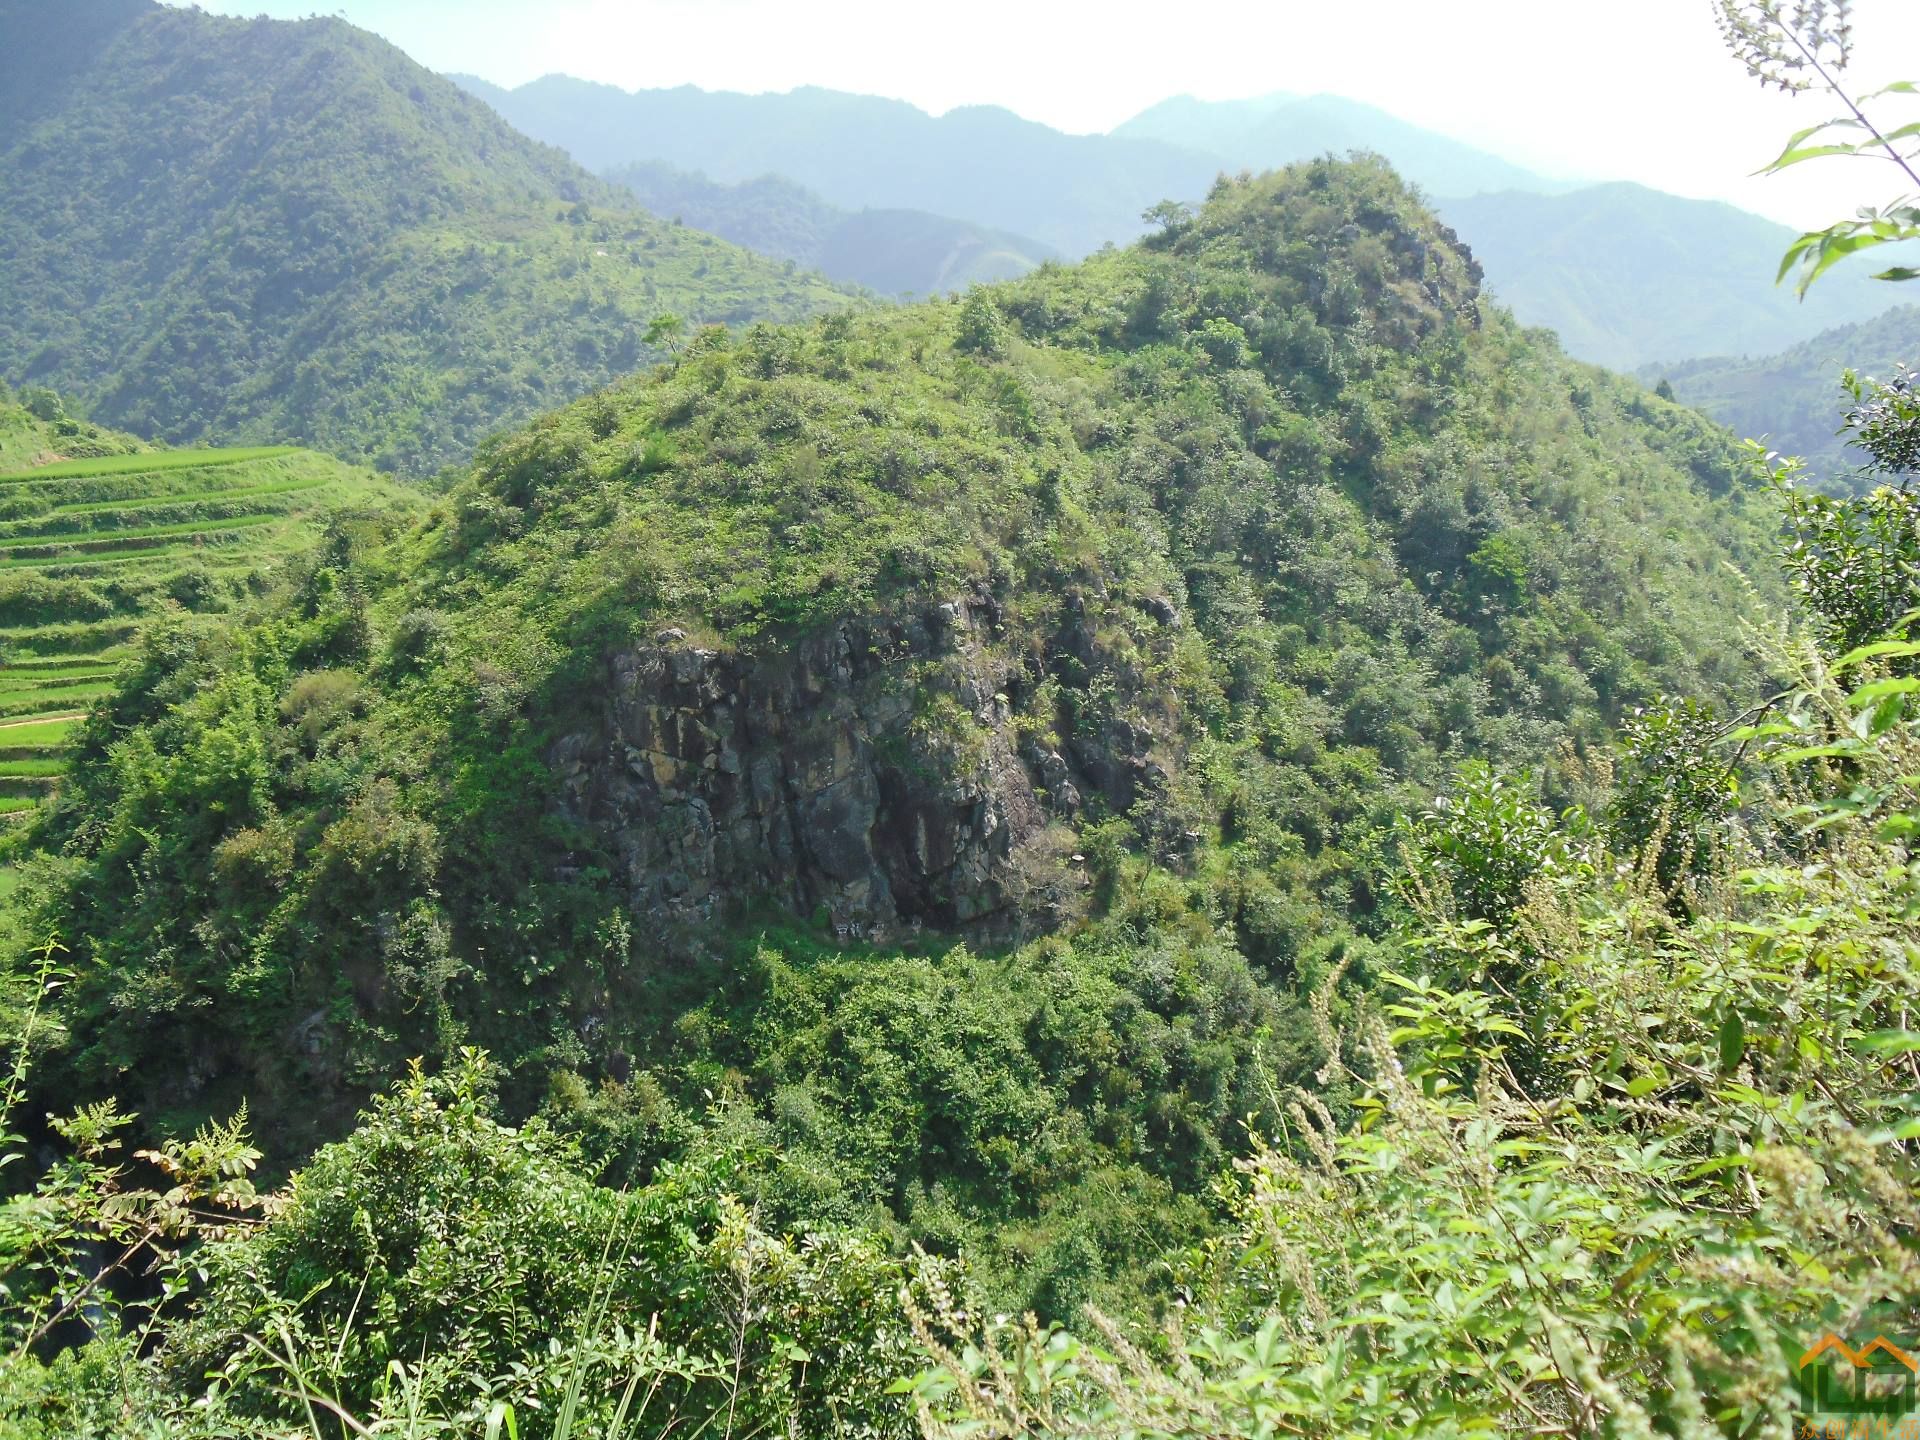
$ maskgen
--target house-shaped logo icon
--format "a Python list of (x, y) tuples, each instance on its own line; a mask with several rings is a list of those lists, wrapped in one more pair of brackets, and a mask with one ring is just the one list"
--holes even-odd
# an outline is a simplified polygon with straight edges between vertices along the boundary
[[(1920, 1377), (1920, 1361), (1883, 1336), (1876, 1336), (1856, 1351), (1837, 1335), (1826, 1334), (1799, 1357), (1798, 1384), (1807, 1411), (1864, 1416), (1904, 1416), (1916, 1408), (1916, 1390)], [(1837, 1373), (1844, 1364), (1847, 1374)]]

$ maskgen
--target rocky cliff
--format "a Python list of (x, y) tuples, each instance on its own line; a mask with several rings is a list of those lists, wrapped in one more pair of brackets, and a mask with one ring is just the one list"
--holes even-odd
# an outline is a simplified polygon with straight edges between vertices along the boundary
[[(563, 816), (590, 829), (615, 856), (634, 919), (654, 927), (709, 921), (754, 900), (826, 918), (840, 937), (885, 940), (923, 927), (1003, 933), (1023, 919), (1054, 923), (1079, 882), (1068, 831), (1049, 822), (1074, 816), (1092, 792), (1123, 808), (1145, 787), (1165, 784), (1147, 726), (1124, 721), (1060, 747), (1038, 738), (1054, 717), (1032, 723), (1034, 667), (995, 642), (999, 606), (977, 593), (896, 623), (842, 623), (777, 652), (752, 654), (703, 648), (678, 629), (661, 631), (653, 644), (610, 655), (600, 723), (562, 738), (552, 750)], [(1078, 618), (1062, 639), (1063, 654), (1094, 651)], [(1163, 624), (1175, 617), (1171, 602), (1161, 601)]]

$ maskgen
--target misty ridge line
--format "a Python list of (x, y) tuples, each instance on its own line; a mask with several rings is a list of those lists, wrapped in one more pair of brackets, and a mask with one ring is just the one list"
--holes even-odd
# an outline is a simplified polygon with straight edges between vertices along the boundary
[(1146, 232), (1141, 213), (1163, 200), (1198, 202), (1222, 173), (1258, 172), (1328, 153), (1377, 152), (1424, 192), (1486, 265), (1489, 291), (1527, 324), (1554, 330), (1573, 356), (1621, 370), (1668, 367), (1713, 356), (1769, 353), (1881, 314), (1899, 297), (1857, 273), (1839, 272), (1803, 303), (1769, 283), (1775, 261), (1796, 232), (1723, 201), (1686, 199), (1628, 181), (1584, 183), (1549, 178), (1487, 151), (1401, 120), (1381, 108), (1331, 95), (1209, 102), (1182, 95), (1156, 104), (1106, 134), (1070, 135), (995, 106), (959, 106), (936, 118), (911, 103), (813, 87), (756, 95), (683, 87), (630, 91), (555, 74), (509, 89), (458, 74), (451, 78), (529, 136), (565, 150), (585, 167), (626, 184), (646, 208), (883, 295), (939, 293), (1127, 242)]

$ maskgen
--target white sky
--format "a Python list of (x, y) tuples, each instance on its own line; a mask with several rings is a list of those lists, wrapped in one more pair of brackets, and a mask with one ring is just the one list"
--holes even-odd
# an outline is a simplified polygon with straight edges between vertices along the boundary
[[(1363, 100), (1550, 174), (1579, 179), (1632, 179), (1679, 194), (1722, 198), (1793, 224), (1819, 225), (1900, 193), (1892, 166), (1834, 159), (1773, 179), (1748, 178), (1792, 133), (1837, 108), (1828, 97), (1764, 94), (1720, 48), (1708, 0), (981, 0), (936, 6), (917, 0), (333, 0), (332, 12), (387, 37), (434, 70), (470, 72), (509, 87), (554, 71), (631, 88), (680, 85), (759, 92), (810, 84), (905, 99), (935, 113), (966, 103), (992, 103), (1067, 131), (1103, 131), (1170, 94), (1225, 100), (1279, 91), (1336, 93)], [(1855, 84), (1867, 90), (1894, 78), (1920, 78), (1920, 5), (1911, 0), (1857, 0)], [(207, 10), (292, 17), (313, 13), (328, 0), (207, 0)], [(1895, 123), (1920, 118), (1920, 102), (1906, 99)]]

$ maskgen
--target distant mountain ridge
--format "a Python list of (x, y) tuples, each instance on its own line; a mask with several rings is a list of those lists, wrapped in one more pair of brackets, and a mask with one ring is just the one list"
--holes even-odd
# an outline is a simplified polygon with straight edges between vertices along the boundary
[(1832, 327), (1869, 318), (1901, 300), (1898, 288), (1868, 278), (1868, 267), (1841, 267), (1829, 273), (1802, 301), (1790, 287), (1773, 284), (1781, 257), (1797, 232), (1723, 202), (1684, 199), (1623, 181), (1554, 196), (1513, 192), (1444, 200), (1438, 207), (1486, 265), (1493, 293), (1526, 323), (1555, 329), (1570, 353), (1617, 369), (1632, 369), (1651, 361), (1774, 349)]
[(1110, 131), (1118, 138), (1151, 139), (1217, 155), (1227, 169), (1263, 170), (1325, 154), (1364, 150), (1384, 154), (1402, 174), (1433, 195), (1466, 195), (1513, 189), (1548, 192), (1577, 188), (1569, 182), (1552, 180), (1490, 153), (1402, 120), (1375, 106), (1325, 93), (1306, 97), (1276, 94), (1244, 101), (1206, 102), (1184, 95), (1161, 102)]
[[(1222, 103), (1175, 96), (1101, 136), (1069, 136), (999, 110), (975, 106), (935, 118), (903, 102), (809, 88), (771, 95), (716, 94), (688, 88), (634, 92), (551, 75), (511, 91), (463, 76), (455, 78), (529, 135), (564, 148), (595, 170), (644, 162), (701, 171), (723, 184), (758, 186), (758, 230), (811, 223), (765, 181), (784, 178), (837, 208), (917, 209), (961, 223), (1032, 237), (1072, 257), (1140, 234), (1142, 210), (1164, 199), (1198, 200), (1223, 171), (1262, 170), (1330, 151), (1377, 151), (1424, 191), (1486, 264), (1491, 292), (1528, 325), (1553, 328), (1575, 357), (1621, 369), (1694, 356), (1773, 348), (1878, 314), (1899, 297), (1847, 267), (1830, 274), (1804, 304), (1771, 281), (1793, 231), (1729, 205), (1668, 195), (1629, 183), (1574, 186), (1342, 97), (1275, 95)], [(749, 227), (741, 222), (728, 235), (752, 246)]]
[(1920, 367), (1920, 304), (1899, 306), (1867, 321), (1830, 330), (1774, 355), (1725, 356), (1647, 367), (1640, 374), (1649, 385), (1667, 379), (1680, 400), (1699, 409), (1742, 436), (1764, 440), (1771, 449), (1807, 459), (1815, 479), (1849, 488), (1853, 471), (1866, 457), (1837, 434), (1848, 401), (1839, 380), (1847, 368), (1884, 379), (1898, 362)]
[(652, 358), (641, 340), (653, 315), (672, 310), (694, 322), (794, 318), (844, 301), (827, 283), (645, 213), (626, 194), (508, 127), (495, 113), (377, 37), (336, 20), (238, 20), (136, 0), (79, 0), (56, 7), (0, 0), (0, 378), (79, 396), (101, 422), (177, 443), (294, 440), (393, 469), (424, 471), (466, 456), (485, 435), (570, 399)]
[(629, 190), (647, 210), (772, 256), (814, 269), (838, 282), (855, 285), (889, 296), (940, 294), (1022, 275), (1059, 254), (1050, 247), (1027, 238), (920, 211), (895, 209), (842, 210), (792, 181), (772, 175), (728, 186), (655, 160), (607, 170), (605, 178)]
[(776, 175), (792, 180), (841, 209), (916, 209), (1034, 238), (1066, 255), (1079, 256), (1141, 233), (1141, 211), (1162, 198), (1202, 195), (1221, 167), (1216, 157), (1154, 140), (1068, 135), (994, 107), (963, 107), (936, 118), (904, 102), (806, 87), (785, 94), (751, 95), (684, 88), (632, 92), (562, 76), (548, 76), (512, 90), (453, 76), (526, 134), (564, 149), (597, 173), (637, 161), (661, 161), (729, 185)]

